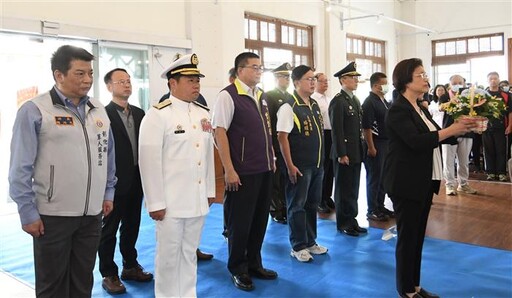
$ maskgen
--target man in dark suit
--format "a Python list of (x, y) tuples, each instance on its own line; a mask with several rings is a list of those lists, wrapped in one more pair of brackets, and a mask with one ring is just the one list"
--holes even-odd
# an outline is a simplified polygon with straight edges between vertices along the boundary
[(362, 143), (362, 110), (360, 102), (353, 93), (357, 89), (358, 81), (360, 75), (356, 70), (355, 62), (352, 62), (334, 75), (339, 81), (342, 86), (342, 90), (334, 97), (329, 106), (329, 113), (332, 129), (332, 137), (331, 158), (334, 162), (335, 184), (335, 200), (337, 229), (342, 232), (350, 236), (359, 236), (359, 234), (368, 232), (365, 228), (360, 227), (356, 219), (358, 212), (358, 205), (357, 201), (358, 197), (361, 166), (363, 154)]
[(121, 222), (119, 247), (123, 258), (123, 267), (121, 279), (142, 282), (147, 282), (153, 280), (153, 274), (144, 271), (137, 261), (137, 252), (135, 245), (138, 237), (141, 215), (141, 209), (143, 193), (138, 163), (138, 145), (139, 129), (141, 121), (144, 116), (144, 111), (128, 103), (128, 99), (132, 93), (132, 88), (129, 74), (124, 69), (116, 68), (107, 73), (104, 78), (105, 83), (112, 94), (112, 101), (105, 107), (111, 123), (111, 128), (114, 136), (115, 150), (116, 174), (118, 181), (115, 187), (114, 210), (107, 216), (103, 218), (102, 232), (98, 254), (100, 263), (99, 268), (103, 277), (102, 286), (110, 294), (126, 293), (126, 288), (119, 279), (118, 272), (118, 267), (114, 261), (114, 254), (116, 243), (116, 235)]

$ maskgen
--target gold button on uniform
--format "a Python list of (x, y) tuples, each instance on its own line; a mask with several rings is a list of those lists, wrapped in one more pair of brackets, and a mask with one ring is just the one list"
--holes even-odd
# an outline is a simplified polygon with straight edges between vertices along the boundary
[(201, 161), (199, 161), (198, 164), (199, 167), (201, 165)]
[(196, 125), (193, 125), (193, 129), (196, 129)]

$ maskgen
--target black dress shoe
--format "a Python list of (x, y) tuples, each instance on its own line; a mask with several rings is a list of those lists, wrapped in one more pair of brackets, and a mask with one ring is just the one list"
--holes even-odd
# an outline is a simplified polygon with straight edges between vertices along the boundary
[(389, 217), (387, 216), (383, 213), (379, 211), (373, 211), (369, 213), (367, 213), (367, 218), (368, 220), (381, 221), (387, 221)]
[(436, 294), (429, 292), (426, 290), (422, 288), (419, 289), (421, 290), (417, 293), (421, 296), (419, 297), (426, 298), (440, 298), (440, 296)]
[(384, 214), (385, 215), (386, 215), (390, 218), (395, 218), (395, 214), (394, 211), (392, 211), (384, 207), (385, 208), (380, 209), (380, 212)]
[(276, 279), (278, 275), (275, 271), (263, 268), (260, 268), (256, 269), (249, 269), (249, 274), (254, 277), (261, 279), (270, 280)]
[(361, 227), (356, 223), (356, 224), (354, 227), (353, 225), (353, 229), (359, 233), (360, 234), (366, 233), (368, 232), (366, 228)]
[(359, 232), (353, 228), (351, 227), (349, 228), (341, 229), (340, 231), (345, 234), (347, 235), (356, 237), (359, 236)]
[(241, 274), (233, 275), (232, 274), (232, 279), (235, 286), (239, 289), (246, 291), (251, 291), (255, 288), (254, 287), (251, 277), (246, 273)]
[(196, 250), (197, 260), (204, 261), (210, 260), (213, 259), (213, 255), (208, 253), (202, 252), (199, 248)]
[(325, 205), (321, 204), (320, 204), (317, 209), (318, 212), (321, 213), (326, 214), (331, 212), (331, 209)]
[(283, 216), (275, 216), (277, 217), (272, 217), (272, 220), (278, 223), (285, 224), (287, 224), (287, 218)]

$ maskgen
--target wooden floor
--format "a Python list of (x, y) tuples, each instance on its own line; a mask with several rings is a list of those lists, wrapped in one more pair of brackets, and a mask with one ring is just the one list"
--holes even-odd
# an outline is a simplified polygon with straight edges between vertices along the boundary
[[(434, 197), (434, 202), (430, 214), (427, 229), (427, 236), (435, 238), (448, 240), (507, 250), (512, 250), (512, 184), (508, 183), (492, 182), (471, 180), (469, 184), (479, 192), (475, 195), (459, 194), (455, 196), (446, 196), (444, 186), (441, 187), (440, 194)], [(366, 197), (364, 191), (364, 175), (362, 171), (361, 187), (359, 199), (359, 212), (358, 221), (361, 226), (369, 226), (386, 229), (394, 225), (394, 219), (387, 222), (368, 222), (365, 217), (366, 211)], [(223, 191), (223, 179), (218, 176), (217, 181), (217, 194), (216, 203), (222, 203)], [(335, 215), (332, 213), (328, 215), (319, 214), (319, 218), (324, 219), (335, 220)], [(386, 207), (392, 209), (391, 202), (386, 198)]]

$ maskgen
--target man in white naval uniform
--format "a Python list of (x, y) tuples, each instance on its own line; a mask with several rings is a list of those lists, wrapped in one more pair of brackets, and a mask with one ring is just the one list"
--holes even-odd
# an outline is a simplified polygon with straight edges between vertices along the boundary
[(196, 102), (200, 89), (200, 78), (204, 77), (197, 68), (198, 60), (196, 54), (189, 54), (176, 59), (162, 74), (168, 77), (172, 89), (170, 98), (160, 103), (149, 110), (141, 123), (139, 144), (140, 168), (146, 206), (151, 218), (156, 221), (155, 290), (155, 297), (196, 297), (197, 267), (196, 249), (199, 244), (205, 217), (209, 210), (208, 200), (215, 198), (215, 183), (213, 141), (208, 108)]

